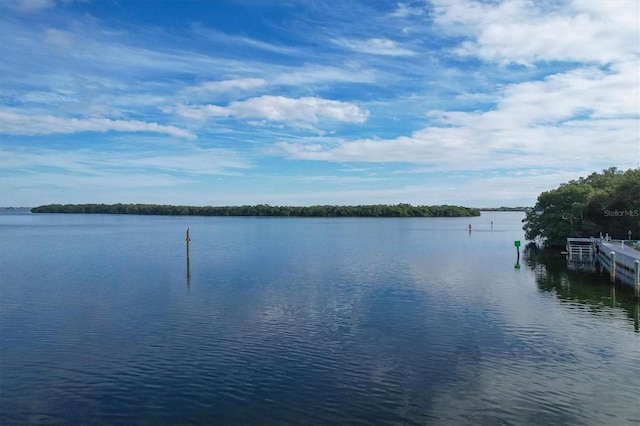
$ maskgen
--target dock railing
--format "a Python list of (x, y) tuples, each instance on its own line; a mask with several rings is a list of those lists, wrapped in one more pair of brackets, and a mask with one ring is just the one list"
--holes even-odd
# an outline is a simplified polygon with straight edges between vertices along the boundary
[(595, 247), (593, 238), (567, 238), (567, 253), (570, 261), (591, 261), (594, 257)]

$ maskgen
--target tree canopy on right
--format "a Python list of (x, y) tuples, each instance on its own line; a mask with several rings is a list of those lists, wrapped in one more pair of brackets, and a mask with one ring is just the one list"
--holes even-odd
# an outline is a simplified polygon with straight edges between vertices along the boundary
[(562, 184), (556, 189), (544, 192), (538, 196), (536, 204), (531, 210), (527, 211), (523, 227), (527, 240), (541, 240), (547, 245), (565, 245), (567, 237), (589, 237), (607, 233), (613, 238), (626, 239), (630, 230), (633, 239), (640, 239), (640, 168), (620, 171), (613, 167), (602, 171)]

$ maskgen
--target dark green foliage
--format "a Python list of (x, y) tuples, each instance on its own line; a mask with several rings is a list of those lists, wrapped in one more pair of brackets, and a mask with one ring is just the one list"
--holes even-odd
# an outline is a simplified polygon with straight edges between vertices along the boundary
[(530, 240), (541, 239), (548, 245), (564, 245), (567, 237), (579, 237), (598, 236), (600, 232), (607, 233), (613, 238), (627, 238), (630, 230), (635, 239), (640, 238), (640, 169), (630, 169), (625, 172), (619, 171), (615, 168), (608, 168), (600, 174), (596, 173), (562, 184), (556, 189), (544, 192), (538, 197), (536, 205), (526, 213), (526, 217), (523, 221), (526, 238)]
[(57, 204), (34, 207), (31, 212), (38, 213), (77, 213), (112, 214), (165, 215), (222, 216), (274, 216), (285, 217), (289, 216), (300, 217), (460, 217), (479, 216), (480, 212), (476, 209), (449, 205), (431, 206), (413, 206), (409, 204), (387, 205), (367, 205), (349, 206), (319, 205), (307, 207), (258, 205), (231, 206), (213, 207), (159, 205), (147, 204), (81, 204), (77, 205), (71, 204), (62, 205)]

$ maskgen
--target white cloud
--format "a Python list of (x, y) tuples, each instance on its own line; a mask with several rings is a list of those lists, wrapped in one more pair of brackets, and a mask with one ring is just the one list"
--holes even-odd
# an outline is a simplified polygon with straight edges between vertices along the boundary
[(416, 54), (413, 51), (399, 46), (397, 42), (384, 38), (374, 38), (366, 40), (351, 40), (349, 39), (333, 40), (337, 44), (358, 52), (377, 55), (396, 56), (412, 56)]
[(576, 61), (605, 64), (638, 57), (638, 15), (640, 11), (640, 3), (635, 0), (597, 1), (572, 1), (567, 8), (547, 11), (548, 3), (522, 0), (512, 0), (494, 3), (483, 3), (471, 0), (446, 1), (438, 0), (435, 6), (435, 21), (449, 31), (452, 27), (473, 38), (455, 49), (458, 54), (477, 56), (487, 61), (530, 65), (542, 61)]
[(396, 10), (389, 16), (399, 18), (406, 18), (412, 16), (421, 16), (425, 13), (425, 9), (421, 7), (413, 7), (404, 3), (398, 3)]
[(411, 163), (428, 165), (430, 171), (510, 169), (537, 167), (543, 166), (561, 168), (578, 163), (585, 167), (590, 166), (596, 171), (603, 164), (616, 164), (622, 167), (638, 167), (640, 163), (640, 150), (637, 137), (637, 121), (632, 119), (620, 120), (601, 120), (562, 124), (557, 126), (513, 127), (508, 126), (498, 127), (491, 123), (492, 115), (472, 114), (468, 116), (470, 123), (464, 127), (429, 127), (415, 132), (409, 136), (403, 136), (392, 139), (365, 139), (339, 142), (332, 146), (298, 143), (281, 143), (281, 147), (291, 159), (343, 162)]
[(327, 119), (348, 122), (362, 123), (367, 119), (368, 112), (351, 103), (312, 97), (306, 97), (297, 99), (278, 96), (262, 96), (240, 101), (235, 101), (224, 107), (213, 105), (196, 106), (194, 107), (181, 105), (174, 111), (179, 115), (189, 118), (198, 119), (205, 119), (213, 117), (261, 118), (273, 121), (284, 122), (293, 125), (301, 125), (316, 124), (322, 119)]
[(635, 61), (614, 66), (610, 72), (604, 72), (596, 68), (582, 68), (551, 76), (542, 81), (536, 81), (515, 85), (508, 89), (504, 99), (499, 104), (500, 110), (517, 115), (519, 120), (530, 124), (568, 119), (578, 114), (588, 115), (593, 118), (606, 118), (624, 116), (630, 117), (639, 115), (640, 79), (638, 73), (640, 62)]
[(103, 118), (72, 119), (55, 117), (50, 115), (27, 115), (4, 111), (0, 111), (0, 134), (25, 135), (68, 134), (82, 132), (104, 132), (108, 131), (129, 132), (150, 132), (190, 139), (196, 139), (195, 135), (189, 131), (172, 126), (163, 125), (135, 120), (114, 120)]
[[(169, 185), (184, 171), (185, 180), (199, 182), (206, 193), (219, 174), (232, 175), (254, 167), (239, 186), (227, 179), (224, 195), (243, 197), (243, 202), (274, 202), (267, 197), (304, 197), (304, 203), (367, 200), (413, 201), (425, 198), (425, 185), (412, 183), (423, 174), (433, 200), (468, 199), (488, 195), (481, 186), (490, 187), (493, 199), (520, 196), (504, 189), (512, 182), (538, 194), (541, 181), (552, 186), (587, 172), (614, 165), (622, 168), (640, 165), (638, 125), (640, 99), (638, 1), (432, 0), (391, 4), (381, 10), (365, 1), (314, 5), (312, 14), (284, 6), (292, 21), (265, 20), (264, 39), (251, 39), (254, 27), (239, 25), (232, 30), (187, 24), (165, 28), (160, 21), (128, 24), (126, 18), (114, 27), (95, 8), (93, 17), (71, 0), (0, 1), (2, 58), (0, 62), (0, 134), (40, 137), (5, 137), (4, 147), (24, 146), (0, 157), (0, 169), (13, 175), (2, 187), (13, 188), (25, 169), (43, 184), (76, 173), (77, 183), (86, 175), (93, 186), (120, 173)], [(385, 179), (366, 185), (370, 179), (332, 180), (329, 174), (345, 165), (364, 166)], [(104, 152), (79, 153), (43, 151), (51, 145), (48, 135), (85, 132), (64, 149), (104, 148)], [(290, 159), (318, 160), (313, 173), (327, 184), (300, 177), (301, 187), (291, 190), (290, 177), (305, 164)], [(469, 184), (463, 179), (439, 187), (440, 175), (464, 174), (465, 169), (474, 171)], [(262, 193), (262, 176), (281, 176), (287, 174), (271, 194)], [(545, 174), (516, 180), (515, 171), (544, 168)], [(170, 137), (195, 139), (184, 154), (175, 149), (184, 142)], [(569, 168), (566, 178), (554, 183), (546, 178)], [(184, 184), (181, 190), (162, 193), (174, 200), (189, 190)], [(229, 147), (237, 153), (204, 149)], [(510, 173), (501, 180), (493, 174)], [(422, 172), (405, 173), (411, 167)]]
[(640, 67), (640, 62), (634, 61), (615, 65), (607, 72), (591, 67), (575, 69), (564, 73), (554, 74), (540, 81), (533, 81), (507, 86), (498, 100), (495, 109), (480, 113), (440, 112), (432, 112), (431, 115), (440, 115), (448, 125), (467, 126), (488, 130), (494, 128), (505, 128), (523, 126), (555, 125), (570, 120), (595, 120), (625, 118), (637, 119), (640, 113), (640, 77), (637, 71)]
[(235, 90), (243, 90), (243, 91), (255, 89), (263, 86), (268, 83), (262, 78), (238, 78), (240, 79), (235, 79), (216, 81), (207, 81), (197, 86), (189, 87), (186, 91), (193, 92), (213, 92), (218, 93), (229, 92)]
[(553, 75), (541, 81), (526, 82), (505, 87), (494, 109), (474, 112), (456, 111), (431, 111), (429, 115), (435, 124), (416, 131), (410, 135), (386, 139), (379, 138), (333, 141), (323, 144), (314, 139), (312, 143), (294, 142), (280, 144), (290, 158), (339, 162), (398, 162), (430, 165), (433, 170), (486, 170), (498, 168), (537, 167), (541, 165), (561, 167), (568, 162), (578, 161), (585, 165), (618, 164), (633, 167), (640, 165), (640, 145), (638, 141), (638, 123), (640, 91), (637, 61), (612, 66), (608, 72), (589, 67)]

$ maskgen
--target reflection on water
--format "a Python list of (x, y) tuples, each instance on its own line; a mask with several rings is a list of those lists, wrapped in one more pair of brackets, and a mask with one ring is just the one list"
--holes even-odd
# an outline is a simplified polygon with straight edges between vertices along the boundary
[[(514, 241), (523, 240), (520, 214), (496, 214), (470, 219), (291, 219), (29, 215), (0, 223), (0, 424), (52, 423), (65, 424), (361, 424), (586, 425), (640, 423), (637, 391), (640, 387), (639, 336), (632, 325), (638, 310), (632, 292), (590, 274), (568, 271), (563, 257), (525, 249), (517, 269)], [(185, 265), (185, 231), (191, 229), (190, 261)]]
[(534, 271), (537, 286), (541, 291), (553, 293), (563, 302), (579, 303), (589, 307), (593, 312), (603, 311), (607, 308), (615, 308), (623, 311), (628, 318), (633, 320), (635, 332), (640, 331), (640, 303), (631, 286), (618, 283), (612, 284), (608, 274), (598, 267), (597, 262), (587, 262), (568, 264), (566, 256), (552, 250), (541, 250), (532, 245), (525, 250), (525, 259), (527, 266)]

